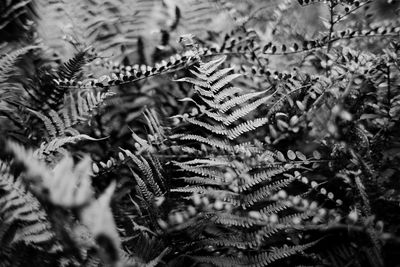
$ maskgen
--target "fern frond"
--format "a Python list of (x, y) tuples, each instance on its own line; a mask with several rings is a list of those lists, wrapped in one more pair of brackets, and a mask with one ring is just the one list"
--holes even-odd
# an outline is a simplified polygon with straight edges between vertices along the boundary
[(82, 95), (78, 94), (77, 99), (71, 94), (66, 96), (64, 103), (65, 107), (58, 112), (51, 109), (44, 114), (44, 112), (36, 111), (31, 109), (27, 109), (35, 115), (44, 123), (46, 131), (50, 138), (52, 140), (58, 137), (65, 137), (68, 131), (74, 134), (74, 130), (72, 127), (79, 122), (84, 121), (90, 118), (92, 114), (92, 111), (99, 107), (103, 103), (105, 99), (114, 93), (101, 93), (99, 92), (96, 94), (92, 92), (87, 93)]
[(74, 144), (80, 141), (85, 140), (96, 141), (100, 139), (96, 139), (84, 134), (78, 134), (80, 135), (66, 137), (58, 138), (55, 139), (48, 143), (44, 142), (40, 145), (40, 148), (35, 151), (34, 155), (39, 157), (40, 158), (53, 152), (57, 151), (63, 146), (67, 144)]
[[(224, 113), (230, 109), (231, 109), (237, 105), (243, 104), (244, 103), (250, 100), (259, 96), (265, 92), (266, 91), (261, 91), (263, 92), (259, 92), (244, 94), (237, 97), (235, 97), (223, 103), (218, 107), (220, 111)], [(227, 96), (231, 96), (232, 95), (233, 95), (229, 88), (226, 90)], [(214, 100), (219, 103), (217, 95)], [(230, 94), (228, 95), (228, 92), (230, 92)], [(223, 99), (224, 98), (220, 99), (223, 100)]]
[(211, 86), (211, 90), (214, 94), (215, 93), (219, 92), (222, 88), (226, 86), (232, 81), (237, 78), (241, 76), (241, 74), (229, 74), (229, 75), (222, 77), (216, 82)]
[(265, 221), (252, 218), (248, 216), (244, 216), (236, 215), (228, 213), (214, 213), (212, 217), (215, 222), (215, 223), (220, 224), (227, 226), (235, 226), (247, 228), (251, 228), (253, 226), (265, 225)]
[[(141, 172), (144, 176), (145, 180), (150, 186), (152, 189), (154, 195), (156, 196), (160, 196), (162, 195), (162, 191), (160, 187), (155, 179), (152, 168), (151, 168), (149, 164), (144, 157), (140, 156), (139, 158), (130, 151), (129, 150), (121, 149), (139, 168)], [(138, 177), (139, 181), (140, 182), (144, 181)], [(160, 180), (162, 177), (161, 175)]]
[(23, 231), (17, 231), (12, 241), (10, 242), (14, 243), (23, 242), (31, 245), (37, 246), (43, 243), (51, 242), (54, 237), (54, 233), (50, 232), (49, 225), (38, 223), (37, 222), (33, 225), (28, 225), (23, 228)]
[(86, 64), (87, 60), (87, 50), (86, 50), (78, 52), (72, 59), (60, 66), (58, 70), (58, 77), (62, 80), (71, 80), (77, 78), (77, 77), (82, 69), (82, 67)]
[(179, 82), (186, 82), (192, 84), (201, 88), (210, 88), (210, 86), (206, 81), (202, 81), (194, 78), (186, 77), (185, 78), (181, 78), (177, 80), (174, 81)]
[(222, 179), (212, 178), (208, 178), (201, 176), (193, 176), (189, 177), (186, 177), (178, 178), (183, 180), (187, 183), (190, 184), (207, 185), (211, 185), (218, 186), (223, 185), (223, 183)]
[(44, 123), (46, 130), (50, 137), (56, 137), (57, 135), (57, 130), (55, 126), (50, 118), (44, 115), (39, 112), (34, 110), (28, 109), (28, 111), (29, 111), (35, 115)]
[(272, 247), (271, 252), (264, 252), (252, 257), (249, 257), (249, 262), (251, 262), (252, 263), (248, 266), (256, 267), (261, 265), (262, 266), (268, 266), (268, 265), (277, 261), (288, 257), (294, 255), (307, 249), (315, 245), (318, 241), (314, 241), (306, 244), (292, 246), (284, 245), (283, 247), (273, 248)]
[[(39, 249), (40, 249), (42, 245), (51, 244), (54, 240), (55, 235), (49, 222), (46, 214), (38, 200), (28, 191), (27, 191), (20, 178), (15, 178), (8, 173), (10, 169), (6, 168), (2, 168), (0, 175), (0, 211), (2, 222), (0, 225), (0, 239), (3, 245), (8, 245), (12, 246), (20, 242), (32, 245)], [(9, 244), (5, 243), (3, 239), (7, 232), (12, 237)]]
[(235, 257), (227, 257), (199, 256), (192, 256), (196, 261), (208, 263), (221, 267), (238, 266), (249, 266), (254, 267), (267, 266), (279, 260), (289, 257), (305, 250), (315, 245), (317, 241), (305, 244), (292, 246), (284, 245), (283, 247), (275, 248), (271, 249), (271, 252), (261, 252), (257, 254), (249, 256)]
[(21, 48), (13, 51), (9, 54), (2, 55), (0, 58), (0, 83), (1, 83), (7, 80), (9, 76), (10, 72), (14, 70), (17, 60), (23, 55), (27, 53), (31, 50), (40, 48), (38, 47), (40, 46), (28, 46)]
[(205, 73), (203, 74), (209, 75), (215, 71), (223, 64), (226, 59), (226, 56), (224, 56), (216, 59), (202, 64), (199, 69), (198, 67), (197, 70), (201, 72), (199, 73)]
[(203, 194), (211, 191), (209, 187), (201, 186), (185, 186), (187, 187), (175, 188), (171, 189), (171, 192), (184, 193), (198, 193)]
[(279, 218), (278, 223), (287, 226), (294, 225), (294, 219), (306, 220), (307, 219), (313, 216), (313, 211), (309, 210), (311, 211), (307, 211), (293, 214), (287, 215), (283, 217)]
[(180, 193), (187, 193), (194, 194), (192, 193), (199, 194), (206, 194), (209, 196), (217, 198), (222, 198), (224, 202), (225, 201), (232, 203), (237, 203), (236, 199), (239, 195), (236, 193), (225, 190), (222, 190), (204, 186), (188, 186), (184, 187), (180, 187), (172, 189), (171, 188), (171, 192)]
[(245, 206), (252, 206), (253, 204), (266, 199), (271, 196), (272, 193), (283, 188), (287, 186), (291, 183), (297, 178), (293, 177), (290, 177), (288, 178), (279, 180), (267, 185), (262, 186), (261, 188), (251, 192), (250, 194), (246, 195), (245, 196), (243, 201)]
[(181, 167), (184, 166), (186, 166), (191, 167), (189, 166), (203, 167), (207, 166), (211, 167), (222, 166), (220, 167), (228, 166), (232, 166), (232, 163), (229, 161), (224, 159), (224, 158), (218, 157), (220, 158), (204, 159), (196, 159), (187, 161), (183, 161), (179, 162), (174, 161), (172, 162)]
[(267, 102), (272, 96), (269, 95), (259, 99), (249, 104), (242, 108), (236, 110), (231, 114), (224, 119), (224, 124), (228, 126), (239, 119), (242, 118), (259, 107), (260, 106), (267, 103)]
[(286, 201), (276, 201), (278, 202), (274, 202), (271, 204), (267, 204), (269, 205), (265, 206), (259, 211), (261, 214), (269, 216), (270, 215), (275, 214), (284, 210), (285, 210), (291, 206), (291, 203)]
[(155, 156), (151, 156), (150, 155), (149, 160), (151, 164), (154, 168), (156, 176), (156, 177), (160, 178), (158, 180), (160, 188), (165, 192), (167, 188), (166, 187), (165, 180), (163, 174), (163, 167), (158, 159), (159, 158), (153, 157)]
[(234, 235), (230, 235), (232, 236), (219, 236), (215, 238), (209, 238), (197, 241), (194, 245), (199, 247), (201, 248), (209, 246), (224, 247), (237, 248), (242, 249), (253, 248), (257, 246), (257, 242), (255, 239), (251, 240), (243, 240), (241, 236), (238, 237)]
[(185, 135), (181, 134), (179, 135), (175, 135), (170, 138), (178, 138), (181, 140), (189, 140), (210, 145), (211, 147), (215, 147), (219, 148), (229, 151), (233, 148), (229, 145), (229, 143), (224, 140), (219, 140), (215, 138), (206, 138), (199, 135), (195, 135), (193, 134)]
[(137, 183), (142, 195), (144, 196), (146, 203), (147, 201), (148, 206), (152, 206), (151, 205), (154, 201), (155, 196), (154, 195), (147, 187), (146, 183), (138, 176), (135, 172), (131, 171)]
[[(153, 171), (149, 164), (145, 158), (141, 156), (140, 159), (143, 163), (143, 167), (146, 171), (145, 174), (147, 175), (146, 178), (152, 189), (155, 194), (155, 196), (159, 197), (162, 196), (163, 193), (160, 187), (155, 179), (155, 177), (153, 173)], [(162, 177), (163, 176), (159, 177), (162, 178)]]
[[(222, 235), (217, 237), (204, 239), (197, 241), (194, 245), (201, 247), (205, 247), (211, 245), (216, 246), (236, 248), (243, 249), (255, 249), (259, 247), (261, 242), (265, 239), (271, 236), (275, 229), (278, 231), (279, 226), (275, 226), (270, 225), (270, 226), (261, 227), (265, 233), (263, 236), (260, 231), (248, 233), (250, 229), (246, 229), (246, 232), (242, 234), (242, 233), (238, 232), (237, 234), (231, 233), (228, 235)], [(269, 228), (270, 231), (265, 230), (264, 228)], [(266, 234), (267, 232), (272, 234)]]
[(294, 165), (291, 165), (287, 164), (283, 166), (274, 166), (270, 168), (264, 170), (260, 172), (256, 172), (256, 173), (250, 175), (251, 179), (246, 183), (240, 186), (239, 189), (241, 191), (247, 191), (254, 187), (255, 186), (260, 184), (264, 182), (268, 182), (271, 181), (272, 177), (276, 176), (276, 175), (284, 173), (293, 168), (294, 168)]
[(223, 177), (224, 173), (225, 172), (221, 171), (218, 169), (209, 168), (205, 167), (189, 166), (175, 162), (182, 170), (189, 171), (195, 173), (199, 175), (206, 176), (212, 178), (214, 178)]
[(219, 70), (212, 74), (207, 78), (206, 76), (205, 79), (209, 81), (208, 82), (212, 84), (220, 80), (226, 76), (227, 74), (233, 70), (233, 68), (225, 68), (220, 70)]
[(244, 134), (264, 125), (269, 122), (268, 118), (256, 118), (258, 119), (251, 120), (240, 124), (234, 128), (228, 131), (227, 137), (232, 140), (233, 140)]
[[(243, 91), (244, 90), (238, 87), (227, 87), (226, 89), (214, 95), (214, 102), (217, 103), (221, 103), (225, 98), (230, 97)], [(226, 104), (226, 106), (221, 106), (221, 111), (225, 110), (225, 109), (232, 104), (232, 102), (228, 104)], [(236, 104), (241, 104), (240, 101)], [(237, 98), (234, 98), (231, 100), (235, 99)], [(247, 96), (252, 96), (250, 95), (249, 95)], [(226, 101), (229, 102), (229, 101), (230, 100)], [(244, 103), (243, 101), (242, 103)], [(240, 96), (239, 97), (240, 99)]]
[(224, 126), (209, 124), (211, 123), (206, 123), (198, 120), (195, 118), (184, 118), (184, 120), (191, 123), (191, 124), (199, 126), (208, 130), (216, 134), (222, 135), (226, 135), (228, 132), (228, 131)]

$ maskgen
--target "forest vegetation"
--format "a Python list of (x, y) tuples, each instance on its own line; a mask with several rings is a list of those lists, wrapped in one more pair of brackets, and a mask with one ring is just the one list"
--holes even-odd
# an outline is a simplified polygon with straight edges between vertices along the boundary
[(392, 0), (25, 0), (2, 0), (0, 4), (0, 266), (161, 267), (261, 266), (392, 267), (400, 265), (400, 1)]

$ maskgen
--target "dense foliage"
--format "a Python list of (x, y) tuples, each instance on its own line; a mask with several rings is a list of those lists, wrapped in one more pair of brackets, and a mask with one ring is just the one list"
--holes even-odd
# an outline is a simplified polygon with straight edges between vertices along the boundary
[(0, 266), (255, 266), (400, 266), (400, 143), (400, 2), (387, 0), (300, 0), (296, 1), (264, 0), (72, 0), (5, 0), (0, 5)]

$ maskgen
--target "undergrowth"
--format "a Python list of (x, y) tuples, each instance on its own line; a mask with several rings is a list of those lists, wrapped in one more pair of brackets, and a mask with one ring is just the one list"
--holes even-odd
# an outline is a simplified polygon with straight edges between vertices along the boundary
[(0, 5), (0, 266), (335, 266), (400, 266), (397, 252), (400, 248), (400, 139), (400, 25), (398, 1), (348, 0), (309, 1), (167, 0), (91, 0), (73, 1), (13, 0)]

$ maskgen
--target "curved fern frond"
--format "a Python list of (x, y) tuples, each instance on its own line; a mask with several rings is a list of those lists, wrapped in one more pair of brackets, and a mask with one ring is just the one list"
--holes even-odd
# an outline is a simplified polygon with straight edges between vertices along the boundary
[[(15, 65), (18, 59), (23, 55), (27, 53), (31, 50), (41, 48), (38, 46), (28, 46), (15, 50), (8, 54), (2, 55), (1, 54), (0, 61), (0, 83), (6, 81), (9, 76), (10, 72), (14, 70), (15, 69)], [(29, 2), (31, 1), (26, 1)]]

